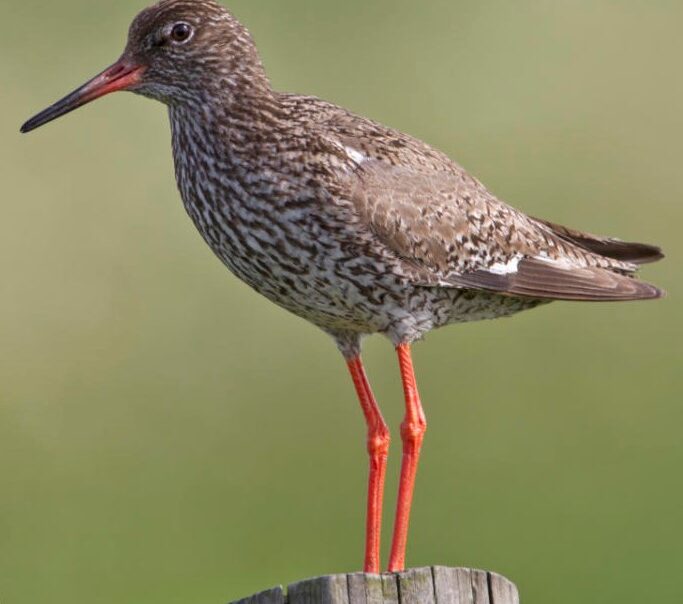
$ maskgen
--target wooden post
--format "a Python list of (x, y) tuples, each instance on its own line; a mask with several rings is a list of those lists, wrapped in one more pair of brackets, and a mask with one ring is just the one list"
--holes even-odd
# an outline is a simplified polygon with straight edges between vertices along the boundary
[(379, 575), (354, 574), (325, 576), (289, 585), (287, 592), (281, 586), (231, 604), (519, 604), (518, 590), (510, 581), (494, 573), (470, 569), (438, 567), (411, 569), (401, 573), (390, 573)]

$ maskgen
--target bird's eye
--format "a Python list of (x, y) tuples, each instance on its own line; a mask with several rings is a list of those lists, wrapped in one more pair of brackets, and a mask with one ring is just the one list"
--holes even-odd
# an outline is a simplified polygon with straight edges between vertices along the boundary
[(173, 42), (178, 43), (183, 43), (189, 40), (193, 33), (193, 28), (189, 24), (185, 23), (177, 23), (172, 27), (170, 36)]

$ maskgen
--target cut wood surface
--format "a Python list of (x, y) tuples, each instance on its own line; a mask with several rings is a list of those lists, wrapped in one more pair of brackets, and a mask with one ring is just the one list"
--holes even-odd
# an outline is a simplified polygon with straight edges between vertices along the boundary
[(496, 573), (460, 568), (435, 567), (408, 569), (401, 573), (389, 573), (381, 575), (355, 574), (324, 576), (292, 584), (287, 590), (278, 587), (232, 603), (237, 604), (520, 604), (517, 588), (509, 581)]

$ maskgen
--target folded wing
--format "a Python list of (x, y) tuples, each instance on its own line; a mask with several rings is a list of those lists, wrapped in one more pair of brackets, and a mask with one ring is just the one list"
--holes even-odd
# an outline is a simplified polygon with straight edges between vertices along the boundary
[(659, 248), (594, 236), (529, 217), (497, 199), (462, 169), (440, 172), (412, 170), (403, 166), (365, 158), (349, 178), (349, 193), (358, 213), (379, 243), (392, 252), (406, 266), (406, 274), (419, 274), (420, 285), (479, 289), (508, 295), (559, 300), (616, 301), (658, 298), (664, 294), (658, 288), (633, 278), (638, 264), (662, 258)]

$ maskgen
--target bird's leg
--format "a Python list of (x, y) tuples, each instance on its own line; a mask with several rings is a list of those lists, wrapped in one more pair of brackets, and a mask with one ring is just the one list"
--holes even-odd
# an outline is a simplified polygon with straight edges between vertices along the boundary
[(364, 569), (365, 573), (379, 573), (380, 567), (380, 545), (383, 497), (387, 460), (390, 441), (389, 431), (374, 397), (363, 366), (360, 355), (348, 360), (348, 365), (368, 427), (367, 443), (370, 461), (366, 525), (366, 545)]
[(401, 436), (403, 444), (403, 452), (398, 499), (389, 567), (389, 571), (394, 572), (403, 570), (405, 566), (405, 556), (410, 513), (414, 488), (415, 478), (419, 461), (420, 451), (427, 425), (417, 389), (411, 355), (410, 345), (406, 344), (398, 346), (397, 350), (405, 398), (405, 417), (401, 427)]

